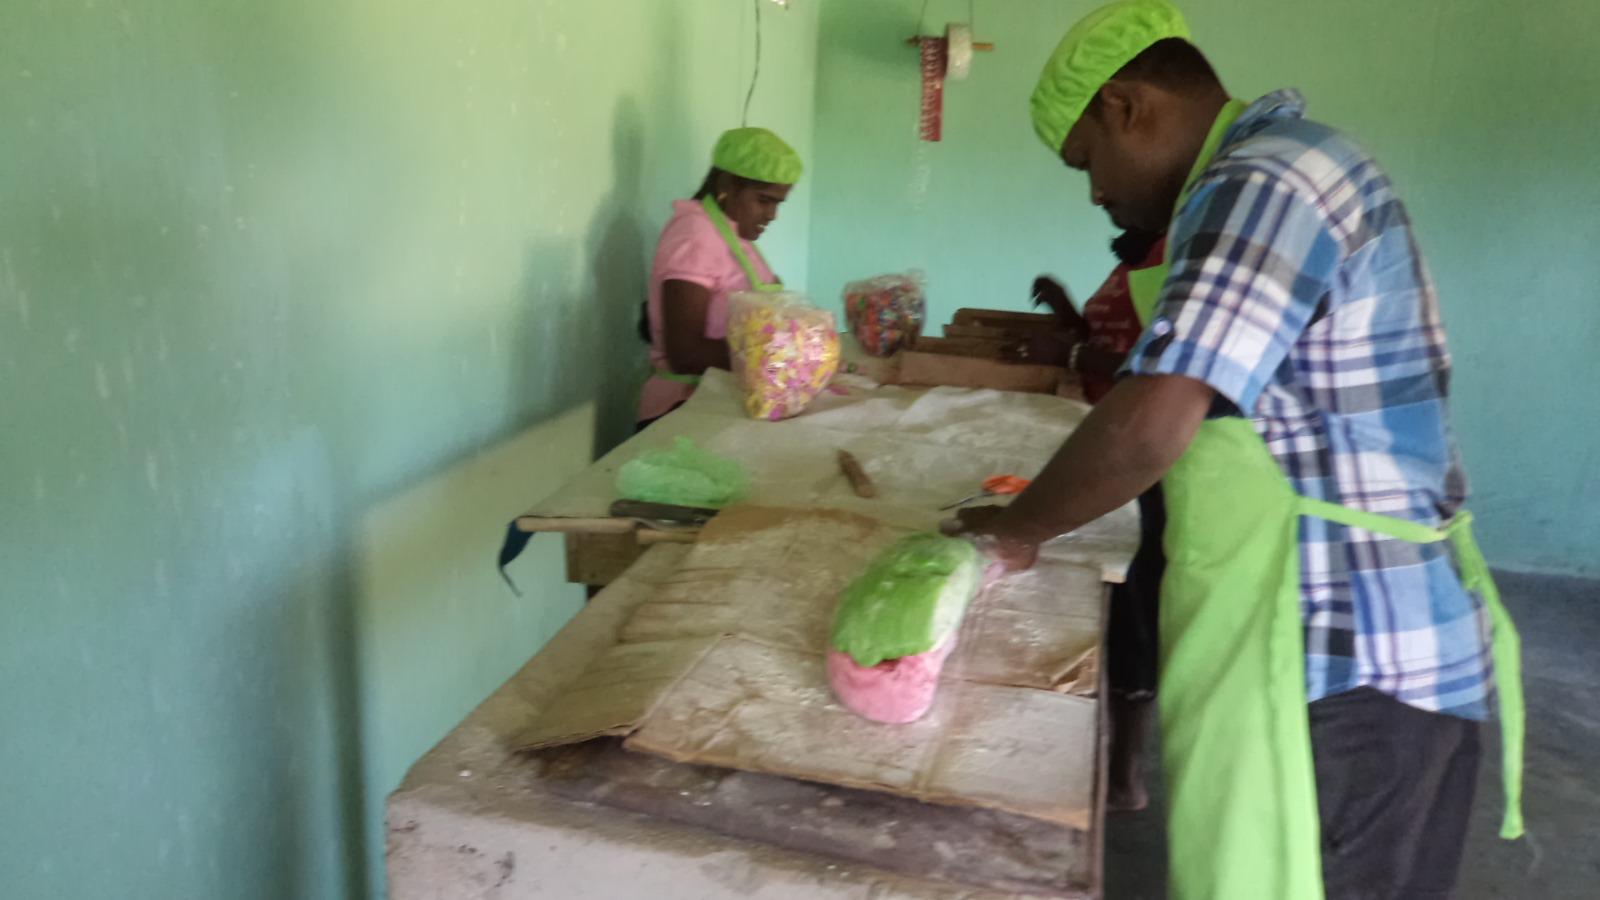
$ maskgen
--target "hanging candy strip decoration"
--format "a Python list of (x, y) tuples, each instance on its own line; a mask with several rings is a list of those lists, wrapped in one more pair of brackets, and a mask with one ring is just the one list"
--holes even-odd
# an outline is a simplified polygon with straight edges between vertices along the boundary
[(922, 94), (920, 133), (922, 141), (939, 142), (942, 135), (942, 108), (943, 88), (946, 70), (947, 46), (945, 39), (940, 37), (922, 37), (920, 41), (921, 52)]

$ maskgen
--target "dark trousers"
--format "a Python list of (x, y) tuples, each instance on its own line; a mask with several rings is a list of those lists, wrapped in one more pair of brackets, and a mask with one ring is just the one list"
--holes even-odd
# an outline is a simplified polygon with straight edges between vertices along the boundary
[(1129, 700), (1150, 700), (1155, 694), (1158, 682), (1159, 642), (1158, 615), (1160, 588), (1166, 562), (1162, 542), (1166, 519), (1163, 497), (1158, 483), (1138, 498), (1141, 540), (1123, 583), (1112, 587), (1106, 635), (1106, 648), (1109, 689), (1116, 696)]
[(1480, 722), (1412, 708), (1374, 689), (1362, 688), (1312, 702), (1308, 709), (1320, 814), (1325, 900), (1432, 900), (1449, 897), (1454, 888), (1474, 794), (1481, 752), (1479, 740)]

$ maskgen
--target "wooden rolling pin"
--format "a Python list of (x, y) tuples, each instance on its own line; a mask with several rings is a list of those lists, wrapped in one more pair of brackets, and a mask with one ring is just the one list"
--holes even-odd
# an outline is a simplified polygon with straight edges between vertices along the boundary
[(858, 497), (867, 498), (875, 498), (877, 494), (876, 487), (857, 459), (846, 450), (840, 449), (838, 453), (838, 462), (840, 468), (850, 482), (854, 491)]

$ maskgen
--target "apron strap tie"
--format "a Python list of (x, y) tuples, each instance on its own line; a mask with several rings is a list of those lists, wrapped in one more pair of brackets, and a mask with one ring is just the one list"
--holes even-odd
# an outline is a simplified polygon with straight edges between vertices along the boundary
[(725, 242), (730, 252), (745, 274), (751, 290), (759, 292), (776, 292), (782, 290), (782, 282), (778, 280), (770, 283), (764, 281), (744, 250), (742, 243), (732, 229), (728, 218), (713, 198), (708, 195), (701, 202), (703, 208)]
[(696, 386), (702, 381), (702, 376), (698, 375), (689, 375), (660, 370), (652, 370), (651, 377), (659, 378), (667, 381), (684, 384), (692, 386)]
[(1302, 496), (1297, 503), (1300, 513), (1412, 543), (1423, 544), (1449, 540), (1463, 588), (1480, 596), (1490, 617), (1493, 637), (1491, 644), (1502, 738), (1502, 777), (1505, 807), (1500, 832), (1502, 839), (1514, 840), (1525, 833), (1521, 802), (1526, 713), (1521, 678), (1520, 639), (1510, 616), (1504, 607), (1488, 565), (1472, 533), (1473, 515), (1464, 509), (1439, 529), (1414, 522)]
[[(1454, 521), (1443, 530), (1412, 521), (1358, 509), (1326, 501), (1300, 497), (1297, 504), (1301, 515), (1314, 517), (1408, 542), (1422, 544), (1439, 542), (1448, 538), (1447, 528), (1456, 525)], [(1465, 522), (1470, 523), (1470, 514), (1463, 513), (1457, 519), (1465, 518)]]

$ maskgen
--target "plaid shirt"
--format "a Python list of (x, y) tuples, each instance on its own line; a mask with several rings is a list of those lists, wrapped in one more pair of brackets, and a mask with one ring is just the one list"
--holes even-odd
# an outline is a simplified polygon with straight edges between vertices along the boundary
[[(1462, 506), (1467, 489), (1449, 422), (1447, 403), (1450, 362), (1434, 288), (1415, 245), (1407, 213), (1387, 176), (1364, 150), (1326, 126), (1302, 119), (1304, 101), (1295, 91), (1279, 91), (1254, 102), (1233, 125), (1170, 227), (1171, 270), (1154, 317), (1130, 356), (1127, 370), (1139, 374), (1180, 374), (1205, 382), (1251, 419), (1293, 487), (1301, 495), (1436, 526)], [(1479, 600), (1462, 589), (1445, 543), (1417, 545), (1306, 516), (1300, 522), (1301, 585), (1309, 700), (1369, 685), (1415, 707), (1476, 719), (1487, 718), (1492, 683), (1486, 618)]]

